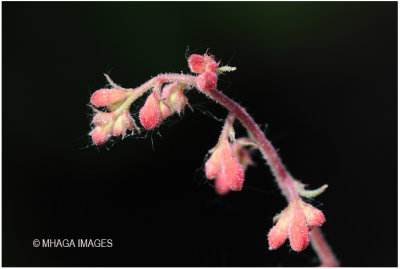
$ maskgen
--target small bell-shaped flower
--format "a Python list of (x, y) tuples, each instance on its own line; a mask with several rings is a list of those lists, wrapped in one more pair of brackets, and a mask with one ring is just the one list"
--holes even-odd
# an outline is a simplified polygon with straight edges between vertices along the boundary
[(132, 132), (134, 127), (139, 133), (140, 131), (140, 130), (136, 125), (134, 120), (131, 116), (129, 112), (126, 110), (125, 109), (122, 113), (116, 120), (113, 127), (113, 134), (114, 136), (118, 136), (122, 134), (123, 138), (126, 134), (127, 129), (128, 130), (132, 130)]
[(205, 165), (206, 177), (209, 179), (215, 179), (215, 184), (216, 192), (220, 194), (225, 194), (231, 190), (234, 191), (240, 191), (242, 188), (244, 180), (244, 170), (240, 163), (227, 138), (220, 140), (218, 144), (212, 151), (212, 155), (208, 160)]
[(174, 83), (168, 84), (164, 86), (162, 92), (162, 96), (161, 96), (163, 100), (161, 103), (161, 113), (163, 118), (165, 118), (171, 115), (176, 112), (180, 115), (184, 110), (185, 106), (188, 105), (188, 100), (186, 96), (184, 95), (183, 91), (185, 86), (177, 83), (176, 82)]
[(107, 124), (102, 126), (96, 126), (90, 133), (92, 140), (95, 145), (101, 145), (105, 143), (110, 137), (111, 136), (114, 123), (115, 122), (111, 122)]
[(287, 208), (282, 211), (279, 215), (274, 218), (275, 226), (272, 227), (268, 235), (268, 240), (270, 249), (273, 250), (278, 248), (289, 238), (291, 248), (295, 251), (299, 252), (306, 248), (308, 245), (310, 237), (309, 232), (314, 226), (320, 226), (325, 222), (325, 218), (322, 212), (316, 208), (299, 199), (291, 201)]
[(96, 91), (91, 97), (90, 102), (96, 106), (100, 107), (107, 106), (108, 106), (119, 101), (121, 101), (127, 98), (129, 94), (130, 93), (126, 90), (122, 89), (116, 89), (112, 88), (114, 89), (101, 89)]
[(188, 62), (188, 64), (190, 69), (193, 73), (197, 73), (199, 74), (208, 71), (215, 73), (217, 71), (219, 64), (214, 60), (214, 56), (205, 54), (203, 56), (198, 54), (193, 54), (189, 57)]
[(161, 113), (160, 102), (159, 98), (156, 91), (153, 91), (147, 98), (145, 103), (143, 107), (141, 109), (139, 113), (139, 115), (141, 123), (145, 129), (149, 130), (159, 126), (162, 122), (163, 118)]

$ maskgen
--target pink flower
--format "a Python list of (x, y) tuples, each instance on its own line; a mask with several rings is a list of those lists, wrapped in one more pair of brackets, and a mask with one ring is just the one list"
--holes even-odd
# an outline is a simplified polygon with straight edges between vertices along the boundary
[(210, 55), (204, 54), (204, 56), (197, 54), (193, 54), (189, 57), (188, 62), (188, 64), (190, 69), (193, 73), (197, 73), (199, 74), (204, 72), (205, 71), (209, 71), (214, 73), (217, 71), (219, 64), (214, 60), (214, 56)]
[(115, 112), (104, 112), (100, 111), (93, 107), (92, 108), (97, 114), (93, 117), (92, 124), (97, 125), (90, 133), (92, 140), (95, 145), (101, 145), (105, 143), (112, 135), (117, 136), (121, 135), (125, 136), (127, 130), (132, 130), (133, 133), (133, 127), (139, 132), (141, 131), (136, 125), (128, 110), (124, 110), (120, 115), (116, 115)]
[(175, 82), (176, 83), (171, 83), (164, 86), (162, 92), (162, 97), (164, 101), (164, 102), (161, 103), (161, 113), (163, 118), (165, 118), (171, 115), (175, 112), (179, 114), (184, 111), (185, 106), (189, 103), (188, 102), (187, 97), (185, 96), (183, 92), (184, 88), (184, 85), (179, 84)]
[(279, 248), (289, 237), (290, 244), (292, 249), (298, 252), (301, 251), (307, 247), (309, 242), (309, 231), (315, 226), (321, 226), (325, 221), (325, 217), (321, 211), (306, 203), (300, 200), (295, 200), (290, 202), (289, 206), (281, 212), (278, 216), (273, 219), (278, 222), (272, 227), (268, 235), (269, 248), (273, 250)]
[(231, 190), (234, 191), (240, 191), (242, 188), (244, 180), (244, 170), (237, 158), (228, 140), (229, 139), (222, 139), (216, 147), (214, 148), (211, 156), (205, 165), (206, 177), (209, 179), (215, 179), (215, 186), (217, 193), (221, 194), (225, 194)]
[(205, 67), (205, 62), (204, 57), (198, 54), (193, 54), (189, 57), (188, 62), (188, 63), (190, 70), (194, 73), (201, 73), (204, 71)]
[(98, 110), (93, 107), (92, 108), (93, 110), (97, 112), (93, 118), (91, 123), (97, 126), (102, 126), (106, 125), (115, 120), (115, 114), (111, 112), (112, 113), (107, 112), (103, 112)]
[(210, 71), (206, 71), (197, 76), (196, 81), (198, 88), (200, 88), (202, 90), (212, 90), (216, 88), (217, 82), (217, 78), (216, 74)]
[(122, 112), (122, 113), (116, 120), (113, 127), (113, 132), (112, 132), (114, 136), (118, 136), (122, 134), (123, 138), (126, 134), (126, 131), (129, 130), (133, 130), (134, 126), (135, 127), (137, 128), (135, 123), (129, 112), (126, 110)]
[(100, 89), (95, 92), (91, 97), (90, 102), (95, 105), (99, 107), (106, 106), (108, 106), (116, 102), (120, 101), (124, 99), (128, 96), (128, 92), (126, 90), (118, 89)]
[(144, 105), (141, 109), (139, 113), (139, 115), (141, 123), (145, 129), (149, 130), (154, 128), (158, 126), (162, 123), (162, 118), (159, 99), (156, 94), (156, 92), (152, 92), (148, 97)]
[(113, 122), (103, 126), (97, 126), (91, 131), (90, 135), (92, 136), (92, 140), (95, 145), (101, 145), (105, 143), (110, 137), (112, 132)]

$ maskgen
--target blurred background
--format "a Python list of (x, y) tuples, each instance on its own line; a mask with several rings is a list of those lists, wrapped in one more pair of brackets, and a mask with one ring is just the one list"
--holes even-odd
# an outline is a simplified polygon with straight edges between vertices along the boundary
[[(220, 77), (217, 88), (244, 106), (265, 131), (293, 176), (314, 188), (329, 183), (327, 191), (310, 202), (325, 213), (327, 220), (322, 229), (343, 266), (397, 266), (397, 2), (232, 2), (162, 3), (158, 2), (38, 3), (3, 2), (3, 89), (2, 93), (3, 131), (2, 232), (3, 266), (318, 266), (318, 259), (310, 246), (299, 254), (290, 250), (287, 243), (276, 251), (268, 251), (266, 235), (272, 226), (272, 218), (287, 205), (259, 153), (254, 156), (257, 166), (247, 169), (244, 191), (220, 197), (215, 194), (212, 184), (205, 179), (203, 167), (207, 151), (216, 145), (226, 112), (208, 99), (193, 91), (187, 94), (195, 113), (187, 109), (184, 117), (173, 116), (156, 131), (114, 140), (102, 147), (92, 146), (89, 135), (92, 112), (87, 105), (92, 92), (107, 85), (103, 73), (108, 73), (116, 83), (128, 88), (137, 87), (155, 75), (165, 72), (189, 72), (185, 58), (192, 53), (204, 53), (207, 49), (225, 64), (238, 67), (237, 71)], [(113, 240), (113, 248), (33, 248), (32, 240), (45, 238), (61, 239), (92, 238), (108, 238)], [(141, 99), (131, 109), (135, 118), (145, 100)], [(237, 124), (237, 135), (244, 135), (244, 131)]]

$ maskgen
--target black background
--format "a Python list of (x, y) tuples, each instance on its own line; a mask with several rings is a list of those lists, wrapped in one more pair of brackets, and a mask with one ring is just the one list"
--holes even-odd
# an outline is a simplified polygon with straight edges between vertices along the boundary
[[(311, 246), (299, 254), (289, 250), (287, 243), (276, 251), (268, 251), (266, 235), (272, 224), (272, 217), (287, 205), (259, 154), (254, 155), (258, 166), (247, 169), (244, 191), (218, 197), (202, 172), (205, 155), (216, 143), (222, 124), (213, 117), (223, 119), (227, 112), (196, 92), (187, 93), (195, 112), (187, 111), (182, 119), (176, 116), (168, 120), (156, 131), (112, 142), (99, 148), (92, 145), (88, 135), (92, 111), (87, 106), (91, 93), (107, 84), (102, 73), (107, 73), (120, 85), (133, 88), (162, 72), (189, 72), (185, 57), (187, 46), (190, 53), (204, 53), (207, 49), (225, 64), (239, 67), (236, 72), (220, 77), (219, 89), (243, 105), (263, 128), (293, 175), (314, 188), (326, 183), (330, 188), (311, 203), (323, 210), (327, 219), (323, 231), (343, 266), (397, 266), (397, 2), (351, 2), (209, 3), (17, 3), (3, 2), (3, 186), (3, 266), (313, 266), (318, 264)], [(112, 238), (113, 248), (34, 248), (31, 241), (36, 238)], [(135, 118), (143, 102), (142, 98), (131, 111)], [(238, 135), (245, 134), (238, 124)]]

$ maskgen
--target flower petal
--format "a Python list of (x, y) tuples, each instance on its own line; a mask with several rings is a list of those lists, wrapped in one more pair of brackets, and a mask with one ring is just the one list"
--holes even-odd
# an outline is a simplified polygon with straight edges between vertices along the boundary
[(286, 241), (288, 234), (290, 218), (290, 211), (286, 209), (285, 210), (281, 212), (279, 219), (276, 225), (272, 227), (268, 235), (268, 239), (269, 247), (272, 251), (278, 248)]
[(307, 224), (305, 216), (302, 210), (297, 202), (292, 204), (290, 224), (289, 227), (289, 238), (292, 249), (298, 252), (306, 248), (309, 242), (309, 236)]
[(221, 154), (220, 152), (221, 160), (221, 169), (220, 173), (223, 173), (226, 179), (231, 190), (236, 191), (240, 191), (242, 188), (244, 180), (244, 171), (237, 158), (233, 152), (229, 143), (226, 139), (220, 146)]
[(108, 106), (116, 102), (120, 101), (124, 99), (128, 96), (127, 92), (125, 90), (113, 89), (102, 89), (98, 90), (92, 95), (90, 100), (92, 104), (93, 104), (100, 107), (104, 106)]
[(307, 221), (309, 228), (312, 228), (312, 226), (320, 226), (326, 221), (323, 212), (318, 209), (314, 207), (309, 204), (302, 202), (301, 205), (301, 207), (303, 211)]
[(148, 130), (152, 129), (160, 125), (161, 123), (161, 115), (159, 101), (154, 92), (148, 96), (144, 105), (141, 109), (139, 114), (141, 123), (145, 129), (146, 128)]

